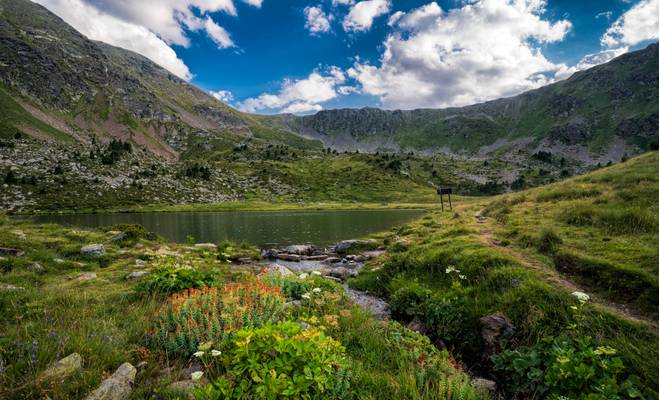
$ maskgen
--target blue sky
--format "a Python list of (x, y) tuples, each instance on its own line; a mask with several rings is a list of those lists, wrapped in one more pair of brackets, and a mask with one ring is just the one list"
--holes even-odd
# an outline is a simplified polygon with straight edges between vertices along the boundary
[(606, 61), (622, 53), (643, 47), (659, 38), (659, 0), (570, 1), (566, 0), (424, 0), (148, 0), (137, 2), (130, 0), (36, 0), (57, 14), (87, 36), (142, 53), (171, 71), (237, 108), (250, 112), (265, 113), (287, 112), (308, 113), (328, 108), (375, 106), (387, 108), (406, 108), (459, 106), (511, 95), (568, 77), (571, 73)]

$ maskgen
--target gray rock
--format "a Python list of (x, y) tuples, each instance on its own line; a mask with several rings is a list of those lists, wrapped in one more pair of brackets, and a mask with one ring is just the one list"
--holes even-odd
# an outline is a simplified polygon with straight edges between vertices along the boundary
[(34, 263), (26, 268), (29, 269), (27, 270), (38, 273), (42, 273), (46, 271), (45, 270), (43, 266), (42, 266), (38, 263)]
[(341, 262), (341, 258), (335, 257), (329, 257), (325, 259), (324, 262), (328, 264), (335, 264)]
[(105, 254), (105, 249), (103, 245), (101, 244), (91, 244), (81, 248), (80, 253), (83, 256), (100, 256)]
[(373, 240), (346, 240), (339, 242), (336, 246), (335, 251), (340, 254), (346, 254), (350, 249), (354, 249), (360, 247), (368, 247), (375, 246), (376, 242)]
[(126, 276), (126, 279), (130, 280), (134, 279), (138, 279), (145, 276), (149, 274), (149, 272), (144, 270), (139, 270), (141, 271), (136, 271), (131, 273)]
[(82, 281), (87, 280), (91, 280), (97, 278), (97, 274), (94, 272), (89, 272), (78, 276), (74, 279)]
[(481, 329), (481, 333), (485, 346), (485, 354), (491, 354), (499, 349), (499, 345), (502, 340), (512, 337), (515, 332), (515, 327), (507, 316), (500, 313), (497, 313), (486, 316), (480, 318)]
[(406, 325), (407, 329), (426, 335), (428, 333), (428, 329), (426, 325), (417, 317), (414, 317), (414, 318), (411, 322)]
[(127, 236), (128, 235), (124, 232), (117, 232), (119, 233), (114, 233), (112, 237), (107, 241), (111, 243), (112, 243), (120, 241), (126, 238)]
[(211, 243), (198, 243), (194, 245), (195, 248), (211, 250), (217, 249), (217, 247), (215, 244)]
[(240, 264), (249, 264), (253, 262), (254, 261), (250, 258), (238, 258), (237, 262)]
[(54, 258), (53, 261), (54, 262), (57, 264), (62, 264), (66, 261), (65, 260), (58, 258)]
[(302, 321), (298, 323), (298, 324), (302, 329), (307, 330), (311, 328), (311, 325), (303, 321)]
[(343, 267), (337, 267), (335, 268), (329, 269), (325, 271), (325, 275), (331, 277), (336, 278), (342, 280), (344, 280), (350, 273), (347, 268)]
[(137, 372), (134, 366), (126, 362), (119, 367), (112, 376), (102, 382), (100, 386), (93, 392), (84, 399), (86, 400), (125, 400), (129, 398), (132, 392), (132, 387)]
[(263, 258), (273, 260), (278, 258), (279, 252), (278, 250), (273, 248), (274, 249), (264, 250), (262, 253)]
[(136, 259), (135, 261), (135, 265), (140, 266), (144, 265), (145, 264), (147, 263), (144, 260), (140, 259)]
[(477, 392), (483, 395), (490, 395), (495, 393), (498, 385), (494, 381), (482, 378), (474, 378), (471, 380), (471, 384)]
[(0, 255), (13, 256), (17, 257), (25, 254), (22, 250), (14, 248), (0, 247)]
[(353, 259), (353, 261), (358, 263), (362, 263), (366, 261), (366, 257), (362, 255), (356, 255)]
[(37, 379), (38, 383), (53, 383), (57, 381), (61, 382), (82, 368), (82, 357), (77, 353), (72, 353), (53, 364), (41, 373)]
[(304, 255), (308, 256), (312, 255), (314, 251), (314, 247), (309, 245), (291, 245), (286, 248), (285, 251), (290, 254)]
[(265, 270), (269, 273), (277, 273), (282, 275), (283, 276), (294, 276), (294, 274), (291, 270), (286, 267), (279, 264), (270, 264)]
[(301, 260), (301, 256), (296, 254), (280, 254), (278, 255), (278, 259), (279, 259), (287, 261), (299, 262)]

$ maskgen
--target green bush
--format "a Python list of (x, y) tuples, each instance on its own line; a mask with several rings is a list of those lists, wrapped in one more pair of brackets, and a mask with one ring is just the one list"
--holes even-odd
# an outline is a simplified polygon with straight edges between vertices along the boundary
[(389, 300), (391, 313), (394, 318), (409, 321), (414, 317), (424, 314), (422, 307), (430, 297), (432, 292), (425, 288), (415, 281), (407, 281), (400, 279), (392, 283), (392, 286), (399, 286), (399, 288), (393, 292)]
[(624, 369), (622, 360), (616, 356), (616, 350), (608, 346), (597, 343), (590, 337), (574, 339), (567, 337), (547, 339), (532, 347), (525, 347), (518, 350), (508, 350), (490, 357), (498, 374), (498, 381), (510, 397), (522, 395), (532, 398), (601, 400), (627, 398), (642, 398), (642, 394), (638, 387), (637, 378), (623, 379), (621, 374)]
[(211, 273), (203, 272), (190, 267), (180, 267), (172, 262), (156, 267), (153, 272), (143, 279), (141, 283), (137, 285), (135, 289), (138, 294), (153, 294), (168, 295), (192, 288), (200, 288), (206, 286), (212, 286), (216, 281), (215, 276)]
[(236, 243), (230, 240), (225, 240), (217, 245), (218, 259), (225, 261), (235, 261), (241, 258), (250, 258), (256, 260), (261, 259), (260, 250), (256, 247), (246, 242)]
[(606, 208), (590, 206), (582, 206), (566, 211), (563, 215), (563, 221), (571, 225), (580, 226), (590, 226), (603, 229), (612, 234), (626, 234), (655, 233), (659, 232), (659, 222), (656, 215), (652, 214), (648, 209), (638, 207), (624, 208)]
[(541, 253), (553, 253), (562, 242), (562, 240), (553, 230), (549, 229), (543, 229), (537, 237), (535, 245), (537, 249)]
[(344, 355), (344, 347), (339, 343), (315, 328), (303, 329), (295, 322), (284, 322), (277, 324), (266, 324), (256, 329), (247, 328), (237, 332), (232, 346), (227, 352), (225, 357), (228, 373), (204, 388), (196, 391), (196, 399), (247, 399), (251, 398), (274, 399), (281, 398), (304, 399), (318, 398), (329, 399), (343, 399), (348, 396), (350, 387), (350, 377), (348, 361)]

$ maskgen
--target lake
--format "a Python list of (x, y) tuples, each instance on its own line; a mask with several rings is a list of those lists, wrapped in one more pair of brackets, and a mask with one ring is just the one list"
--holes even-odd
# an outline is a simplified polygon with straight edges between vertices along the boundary
[(196, 242), (210, 242), (217, 243), (223, 240), (245, 241), (263, 247), (278, 245), (311, 243), (320, 246), (333, 244), (341, 240), (361, 237), (373, 233), (386, 230), (393, 226), (400, 225), (420, 217), (424, 210), (341, 210), (337, 211), (303, 211), (257, 212), (246, 211), (232, 212), (181, 212), (159, 213), (119, 213), (97, 214), (53, 215), (33, 217), (36, 223), (56, 223), (64, 225), (91, 228), (126, 223), (141, 224), (148, 230), (156, 233), (171, 241), (184, 243), (189, 235), (193, 236)]

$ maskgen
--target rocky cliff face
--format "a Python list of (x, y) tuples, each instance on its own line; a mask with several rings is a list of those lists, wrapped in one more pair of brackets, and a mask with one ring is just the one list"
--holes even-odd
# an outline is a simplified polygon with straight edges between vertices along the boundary
[(430, 152), (445, 152), (494, 156), (517, 150), (530, 154), (542, 150), (592, 163), (618, 160), (624, 152), (634, 153), (648, 148), (651, 141), (659, 136), (659, 44), (652, 44), (645, 49), (620, 56), (608, 63), (575, 74), (569, 79), (512, 97), (461, 108), (438, 109), (398, 110), (389, 111), (370, 108), (333, 110), (322, 111), (314, 115), (297, 118), (276, 116), (293, 130), (307, 137), (320, 139), (327, 145), (343, 150), (359, 149), (363, 151), (390, 150), (412, 150)]

